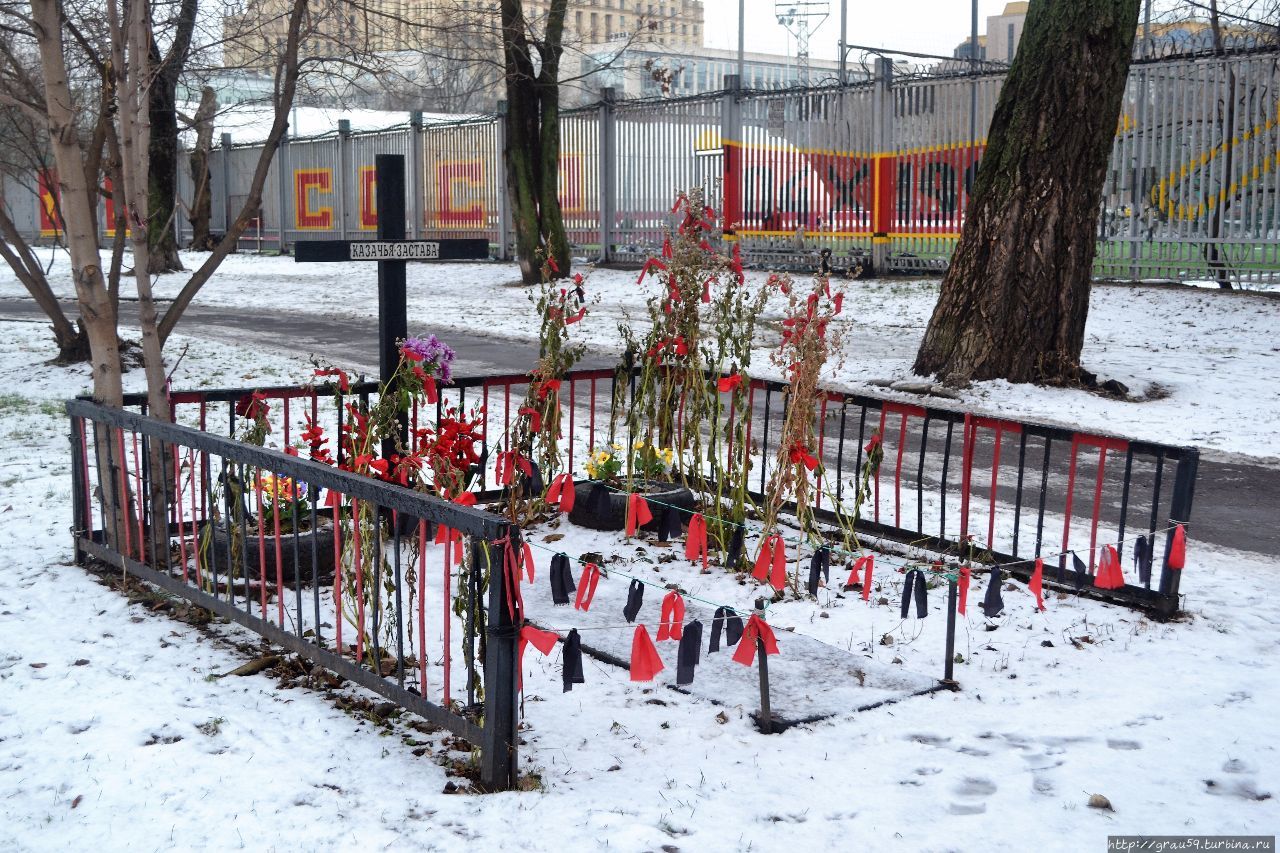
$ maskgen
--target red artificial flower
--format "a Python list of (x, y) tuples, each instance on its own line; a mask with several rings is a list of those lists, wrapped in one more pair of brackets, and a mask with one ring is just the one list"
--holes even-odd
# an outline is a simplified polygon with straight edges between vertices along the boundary
[(237, 415), (251, 420), (264, 420), (268, 416), (270, 407), (266, 400), (266, 395), (259, 391), (255, 391), (251, 394), (241, 397), (234, 408)]
[(806, 469), (812, 471), (818, 466), (818, 460), (811, 454), (806, 446), (800, 442), (796, 442), (790, 450), (790, 459), (793, 464), (798, 463), (802, 463)]
[(864, 449), (868, 456), (872, 455), (876, 449), (880, 447), (882, 442), (881, 434), (877, 430), (871, 437)]
[(584, 282), (584, 276), (580, 273), (575, 273), (573, 277), (574, 284), (578, 286), (582, 286)]

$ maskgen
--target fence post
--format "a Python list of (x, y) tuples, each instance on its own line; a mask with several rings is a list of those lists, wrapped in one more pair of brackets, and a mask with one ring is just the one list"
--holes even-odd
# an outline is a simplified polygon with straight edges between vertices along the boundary
[(723, 222), (723, 231), (727, 239), (737, 239), (736, 230), (743, 220), (742, 201), (742, 128), (740, 98), (741, 81), (738, 75), (724, 75), (725, 92), (722, 98), (721, 123)]
[[(1194, 493), (1195, 482), (1198, 468), (1199, 451), (1194, 448), (1184, 448), (1181, 452), (1175, 474), (1168, 525), (1171, 529), (1176, 524), (1189, 525)], [(1177, 602), (1181, 573), (1181, 569), (1171, 569), (1169, 565), (1169, 557), (1174, 531), (1166, 531), (1165, 542), (1165, 550), (1160, 581), (1160, 594), (1166, 598), (1167, 613), (1171, 614), (1177, 610)]]
[(508, 188), (505, 166), (506, 126), (507, 104), (505, 100), (497, 101), (495, 138), (496, 158), (495, 172), (497, 177), (497, 199), (499, 212), (497, 241), (498, 247), (498, 260), (511, 260), (510, 247), (508, 237), (511, 225)]
[[(952, 690), (957, 690), (959, 686), (954, 678), (955, 644), (958, 601), (958, 580), (953, 578), (949, 580), (948, 589), (946, 644), (943, 685)], [(1000, 571), (997, 566), (992, 571)], [(961, 571), (958, 566), (957, 572)]]
[(872, 262), (874, 275), (882, 275), (887, 272), (891, 246), (889, 235), (894, 217), (896, 177), (896, 158), (891, 153), (893, 145), (892, 61), (882, 57), (876, 59), (872, 111), (874, 149), (873, 156), (875, 168), (873, 178), (873, 215)]
[(79, 539), (82, 533), (91, 535), (90, 525), (91, 507), (84, 500), (87, 487), (85, 476), (87, 464), (87, 451), (80, 437), (83, 422), (74, 417), (69, 419), (70, 429), (69, 435), (71, 450), (73, 518), (73, 562), (78, 565), (83, 564), (83, 555), (79, 545)]
[(481, 782), (488, 791), (510, 790), (515, 787), (518, 778), (517, 731), (518, 674), (517, 669), (517, 644), (518, 628), (508, 600), (507, 573), (517, 569), (506, 565), (506, 545), (517, 532), (509, 527), (503, 539), (487, 543), (489, 562), (489, 592), (484, 669), (485, 704), (484, 709), (484, 747), (482, 751)]
[(598, 135), (599, 144), (598, 159), (599, 187), (600, 243), (600, 263), (609, 263), (612, 259), (612, 249), (616, 203), (616, 143), (615, 90), (611, 87), (604, 87), (601, 92)]
[(220, 167), (223, 195), (221, 233), (226, 234), (230, 227), (231, 221), (230, 215), (231, 205), (231, 182), (230, 171), (232, 148), (232, 135), (224, 132), (221, 136), (221, 158)]
[(409, 233), (412, 239), (419, 239), (423, 236), (425, 187), (424, 174), (424, 125), (423, 112), (419, 110), (411, 112), (410, 119), (409, 171), (410, 213), (412, 224)]
[(281, 138), (277, 156), (278, 221), (277, 225), (278, 237), (278, 252), (282, 255), (287, 254), (287, 250), (285, 234), (285, 224), (290, 212), (289, 204), (290, 194), (288, 190), (290, 179), (288, 164), (289, 139), (287, 135)]
[(337, 198), (338, 227), (339, 239), (346, 239), (348, 230), (347, 221), (347, 186), (349, 182), (350, 146), (351, 125), (349, 119), (338, 119), (337, 154), (337, 173), (335, 181), (335, 191)]

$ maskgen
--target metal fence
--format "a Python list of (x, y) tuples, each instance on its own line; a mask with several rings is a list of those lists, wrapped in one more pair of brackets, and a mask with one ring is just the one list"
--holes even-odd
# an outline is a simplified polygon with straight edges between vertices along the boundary
[[(1038, 558), (1044, 561), (1046, 582), (1068, 592), (1077, 590), (1166, 615), (1178, 610), (1180, 571), (1166, 563), (1173, 528), (1190, 521), (1199, 456), (1197, 449), (1097, 435), (1043, 424), (986, 418), (959, 411), (831, 390), (824, 395), (815, 425), (824, 486), (814, 496), (818, 516), (851, 515), (868, 442), (878, 434), (884, 455), (857, 522), (861, 533), (961, 556), (979, 555), (1025, 581)], [(605, 369), (568, 373), (559, 390), (566, 439), (562, 444), (564, 470), (581, 475), (592, 451), (617, 441), (631, 447), (636, 438), (613, 414), (630, 408), (635, 389), (633, 376)], [(449, 409), (478, 414), (485, 448), (502, 446), (523, 404), (530, 380), (526, 373), (455, 379), (434, 407), (409, 412), (413, 428), (433, 424)], [(761, 502), (777, 461), (786, 409), (785, 384), (753, 379), (744, 411), (735, 411), (728, 396), (722, 399), (721, 416), (744, 427), (751, 471), (749, 490)], [(307, 388), (268, 388), (259, 390), (283, 415), (277, 431), (286, 445), (295, 440), (304, 416), (336, 436), (345, 420), (344, 408), (334, 398)], [(172, 397), (176, 419), (204, 430), (236, 432), (235, 403), (245, 391), (200, 391), (179, 392)], [(1113, 546), (1126, 564), (1126, 586), (1113, 592), (1093, 589), (1092, 579), (1105, 546)], [(481, 493), (498, 493), (501, 487), (491, 464), (474, 488)], [(350, 399), (366, 406), (376, 394), (375, 384), (353, 385)], [(733, 446), (710, 449), (721, 454), (735, 453)], [(1077, 577), (1075, 557), (1085, 566)]]
[[(481, 749), (481, 781), (490, 791), (513, 788), (516, 778), (516, 616), (508, 582), (519, 567), (506, 556), (512, 533), (504, 519), (314, 462), (179, 424), (164, 423), (140, 414), (78, 400), (67, 403), (72, 451), (74, 543), (77, 561), (92, 556), (232, 621), (443, 728)], [(475, 566), (487, 565), (493, 582), (482, 588), (479, 570), (456, 593), (463, 618), (458, 638), (448, 554), (443, 570), (426, 564), (427, 546), (439, 526), (457, 532), (469, 541)], [(202, 408), (199, 421), (207, 425), (208, 409)], [(484, 654), (483, 686), (478, 655)]]
[[(635, 260), (659, 248), (675, 191), (700, 185), (724, 217), (750, 264), (812, 268), (820, 248), (833, 248), (838, 265), (873, 262), (878, 271), (942, 270), (957, 239), (1002, 75), (927, 74), (895, 77), (891, 62), (879, 61), (872, 80), (839, 87), (769, 91), (740, 90), (731, 76), (725, 92), (686, 98), (620, 102), (606, 89), (599, 105), (563, 112), (560, 196), (568, 232), (578, 254), (605, 261)], [(1229, 55), (1140, 60), (1131, 67), (1099, 215), (1096, 273), (1099, 277), (1268, 281), (1280, 280), (1280, 70), (1280, 52), (1272, 48)], [(371, 234), (375, 227), (371, 172), (377, 152), (404, 153), (412, 186), (407, 233), (410, 237), (484, 237), (498, 258), (510, 258), (513, 245), (501, 159), (505, 132), (498, 118), (425, 125), (417, 118), (403, 128), (371, 133), (336, 132), (319, 138), (287, 141), (273, 164), (260, 210), (241, 246), (277, 251), (299, 240)], [(214, 232), (224, 231), (241, 206), (259, 150), (224, 137), (211, 159)], [(25, 234), (51, 236), (56, 230), (46, 208), (55, 180), (6, 178), (7, 201)], [(190, 175), (182, 176), (181, 194), (191, 197)], [(190, 225), (182, 217), (176, 225), (185, 240)]]

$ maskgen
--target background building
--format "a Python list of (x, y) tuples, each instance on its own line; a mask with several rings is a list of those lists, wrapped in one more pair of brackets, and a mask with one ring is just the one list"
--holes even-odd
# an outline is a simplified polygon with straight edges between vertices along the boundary
[[(371, 0), (358, 6), (342, 0), (318, 0), (311, 5), (304, 23), (303, 56), (340, 57), (354, 54), (418, 51), (433, 55), (494, 61), (499, 47), (498, 3), (492, 0)], [(704, 10), (700, 0), (571, 0), (565, 20), (565, 45), (595, 44), (619, 38), (661, 46), (702, 45), (704, 33)], [(224, 17), (224, 65), (231, 68), (251, 68), (268, 66), (286, 36), (290, 0), (262, 0), (244, 5), (235, 13)], [(549, 0), (526, 0), (524, 11), (534, 30), (540, 30), (548, 12)]]
[[(630, 98), (690, 95), (723, 89), (725, 75), (738, 74), (737, 51), (694, 46), (673, 49), (642, 42), (628, 45), (619, 38), (613, 42), (584, 47), (579, 74), (583, 76), (583, 98), (594, 99), (602, 87), (613, 87), (618, 98)], [(795, 57), (756, 53), (745, 53), (743, 87), (756, 90), (776, 90), (800, 85)], [(809, 63), (811, 80), (814, 84), (836, 79), (840, 67), (837, 61), (810, 58)], [(866, 79), (861, 69), (850, 68), (850, 80)]]

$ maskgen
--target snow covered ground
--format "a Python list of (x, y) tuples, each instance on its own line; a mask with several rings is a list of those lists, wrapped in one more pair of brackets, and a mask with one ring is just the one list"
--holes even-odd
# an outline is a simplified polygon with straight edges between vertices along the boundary
[[(1085, 365), (1102, 377), (1123, 381), (1134, 395), (1158, 398), (1137, 402), (1114, 400), (1079, 391), (983, 382), (964, 392), (957, 406), (994, 415), (1070, 425), (1085, 424), (1098, 431), (1173, 444), (1198, 445), (1209, 459), (1239, 459), (1280, 467), (1280, 440), (1273, 425), (1280, 421), (1280, 348), (1274, 336), (1280, 325), (1280, 299), (1254, 293), (1223, 293), (1191, 286), (1098, 286), (1093, 289), (1083, 357)], [(198, 305), (300, 311), (341, 322), (345, 318), (377, 319), (375, 265), (296, 264), (290, 258), (232, 255), (198, 297)], [(883, 279), (846, 283), (844, 360), (826, 379), (835, 388), (887, 393), (868, 384), (873, 380), (910, 378), (910, 366), (936, 299), (938, 280)], [(528, 288), (520, 287), (513, 264), (408, 265), (409, 328), (413, 332), (446, 334), (450, 329), (501, 339), (535, 340), (536, 330)], [(625, 317), (638, 324), (647, 317), (643, 302), (659, 285), (637, 285), (635, 272), (584, 268), (594, 306), (575, 331), (599, 354), (618, 350), (617, 323)], [(753, 374), (772, 375), (766, 354), (775, 344), (784, 301), (775, 293), (761, 318)], [(314, 346), (282, 329), (278, 336), (256, 335), (246, 341), (256, 349), (291, 354), (311, 352)], [(64, 259), (59, 255), (52, 277), (56, 291), (70, 298), (74, 292)], [(26, 295), (9, 269), (0, 267), (0, 298)], [(155, 290), (159, 298), (172, 297), (186, 280), (181, 274), (162, 277)], [(753, 282), (763, 281), (763, 273), (750, 273)]]
[[(250, 636), (224, 626), (209, 634), (134, 604), (70, 564), (70, 476), (61, 400), (88, 387), (87, 370), (47, 367), (52, 347), (40, 323), (4, 323), (0, 355), (0, 551), (9, 557), (0, 573), (0, 822), (13, 849), (466, 849), (475, 845), (536, 850), (777, 850), (796, 845), (876, 849), (1102, 849), (1107, 834), (1272, 834), (1280, 824), (1280, 759), (1273, 718), (1279, 699), (1280, 601), (1267, 593), (1280, 559), (1193, 544), (1183, 584), (1189, 618), (1167, 625), (1094, 602), (1050, 595), (1047, 613), (1035, 613), (1025, 586), (1005, 590), (1006, 614), (990, 623), (977, 612), (978, 587), (958, 641), (960, 692), (929, 695), (764, 737), (750, 723), (757, 697), (730, 692), (719, 700), (629, 682), (626, 672), (586, 659), (586, 684), (561, 693), (558, 654), (526, 653), (523, 770), (541, 779), (537, 790), (483, 797), (442, 795), (450, 776), (431, 758), (449, 750), (442, 737), (401, 728), (396, 736), (307, 690), (279, 688), (266, 674), (209, 681), (245, 661), (231, 645)], [(1139, 388), (1158, 381), (1171, 396), (1143, 404), (988, 383), (968, 392), (967, 405), (1161, 440), (1202, 444), (1220, 454), (1277, 461), (1276, 301), (1182, 289), (1096, 287), (1085, 354), (1090, 368)], [(888, 606), (820, 592), (818, 601), (785, 601), (769, 611), (784, 655), (801, 643), (788, 628), (875, 665), (935, 677), (942, 668), (941, 613), (922, 620), (897, 618), (899, 576), (877, 566)], [(526, 297), (509, 266), (460, 264), (444, 270), (410, 266), (411, 330), (426, 332), (456, 328), (503, 337), (532, 336)], [(206, 304), (288, 306), (331, 317), (372, 316), (373, 272), (237, 256), (200, 297)], [(849, 285), (851, 327), (841, 385), (905, 375), (937, 283), (882, 281)], [(234, 347), (190, 339), (174, 385), (262, 385), (304, 380), (308, 345), (283, 335)], [(634, 273), (599, 271), (589, 285), (601, 301), (580, 327), (594, 346), (610, 346), (617, 317), (641, 314)], [(729, 579), (684, 578), (708, 598), (727, 600)], [(1085, 805), (1094, 792), (1110, 798), (1114, 812)], [(21, 291), (6, 272), (0, 275), (0, 297)], [(546, 556), (539, 554), (538, 594), (546, 597)]]

